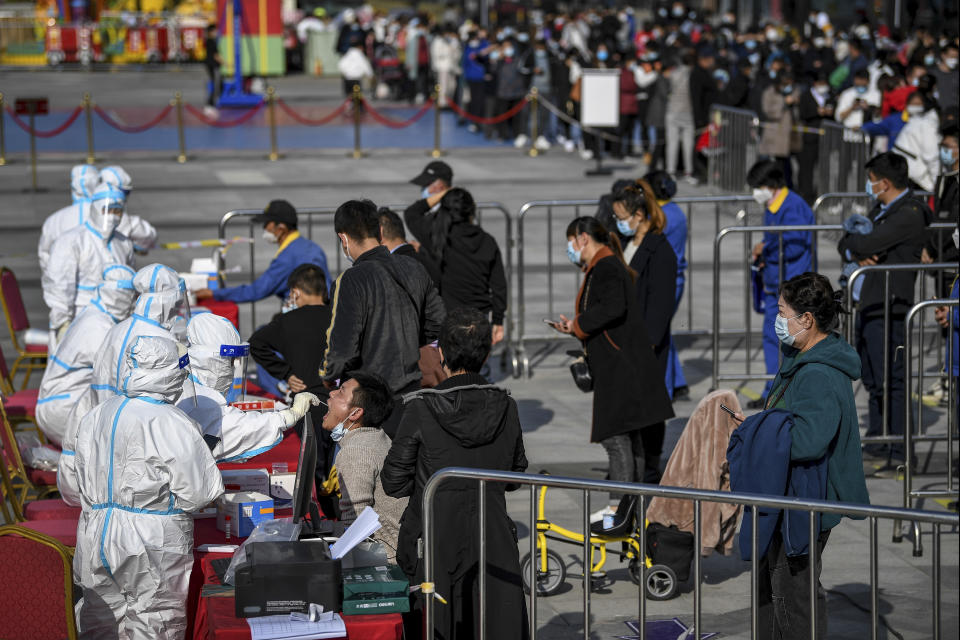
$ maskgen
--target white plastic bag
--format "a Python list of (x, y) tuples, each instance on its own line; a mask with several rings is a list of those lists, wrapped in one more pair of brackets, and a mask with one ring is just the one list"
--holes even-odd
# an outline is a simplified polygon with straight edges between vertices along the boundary
[(233, 584), (236, 568), (246, 560), (246, 553), (247, 545), (252, 542), (286, 542), (298, 540), (302, 526), (301, 522), (294, 525), (292, 517), (265, 521), (258, 524), (234, 555), (224, 575), (224, 584)]
[(58, 468), (60, 456), (61, 455), (58, 451), (45, 447), (41, 446), (39, 447), (32, 447), (25, 450), (21, 450), (24, 464), (29, 467), (44, 471), (56, 472)]

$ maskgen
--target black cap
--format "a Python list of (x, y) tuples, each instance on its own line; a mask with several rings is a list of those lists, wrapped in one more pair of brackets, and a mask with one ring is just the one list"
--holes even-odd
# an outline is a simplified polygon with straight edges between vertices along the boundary
[(297, 227), (297, 213), (294, 207), (290, 203), (285, 200), (273, 200), (267, 206), (262, 214), (255, 215), (252, 219), (252, 223), (261, 223), (265, 224), (269, 222), (281, 223), (285, 224), (288, 228), (292, 229)]
[(419, 175), (409, 182), (419, 186), (424, 187), (428, 186), (437, 180), (442, 180), (449, 185), (452, 184), (453, 172), (449, 165), (441, 161), (431, 161)]

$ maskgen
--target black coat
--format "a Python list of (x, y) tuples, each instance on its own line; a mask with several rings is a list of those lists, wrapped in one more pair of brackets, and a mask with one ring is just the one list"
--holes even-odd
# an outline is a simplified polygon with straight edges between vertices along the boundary
[[(880, 219), (881, 206), (878, 202), (867, 216), (874, 222), (873, 231), (868, 235), (846, 234), (841, 238), (838, 248), (845, 260), (848, 249), (854, 261), (860, 261), (876, 255), (878, 264), (895, 264), (920, 263), (921, 252), (926, 240), (926, 226), (931, 220), (932, 214), (925, 204), (908, 190), (900, 199), (893, 203)], [(859, 311), (866, 316), (882, 315), (885, 302), (885, 278), (882, 272), (872, 272), (865, 275), (859, 303)], [(913, 304), (916, 271), (891, 272), (890, 280), (891, 310), (895, 315), (904, 315)]]
[(609, 249), (603, 248), (598, 252), (587, 271), (576, 303), (575, 335), (583, 341), (594, 382), (593, 420), (591, 434), (591, 442), (599, 442), (610, 437), (661, 423), (674, 415), (665, 384), (663, 372), (657, 361), (629, 273), (620, 261)]
[(676, 286), (677, 258), (665, 235), (656, 233), (647, 233), (631, 258), (630, 266), (637, 274), (635, 285), (636, 296), (649, 338), (662, 371), (666, 375), (670, 338), (670, 326), (676, 303)]
[[(449, 378), (435, 388), (406, 395), (404, 414), (380, 475), (384, 492), (393, 497), (411, 497), (401, 519), (397, 555), (398, 564), (416, 584), (423, 580), (423, 569), (416, 550), (422, 534), (422, 502), (425, 485), (435, 471), (452, 466), (523, 472), (527, 467), (517, 406), (506, 391), (490, 384), (479, 374), (465, 374)], [(435, 608), (437, 639), (475, 638), (477, 599), (476, 595), (479, 554), (477, 482), (452, 480), (441, 485), (434, 502), (435, 588), (449, 603)], [(490, 638), (527, 638), (525, 598), (522, 589), (515, 527), (507, 512), (504, 494), (507, 485), (490, 482), (487, 487), (486, 526), (488, 611), (487, 626)]]
[(446, 247), (435, 247), (432, 236), (433, 217), (425, 200), (418, 200), (405, 210), (404, 217), (406, 225), (421, 244), (421, 253), (426, 255), (428, 260), (436, 264), (435, 271), (428, 268), (438, 285), (439, 292), (447, 309), (470, 307), (485, 313), (491, 313), (493, 325), (502, 325), (507, 305), (507, 284), (501, 253), (495, 239), (476, 224), (456, 223), (450, 228)]

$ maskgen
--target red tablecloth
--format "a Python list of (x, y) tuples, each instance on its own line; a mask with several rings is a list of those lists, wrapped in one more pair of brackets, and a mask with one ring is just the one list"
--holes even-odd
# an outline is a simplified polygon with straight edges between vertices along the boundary
[(238, 306), (235, 302), (229, 301), (216, 301), (212, 297), (198, 302), (197, 306), (205, 308), (216, 315), (226, 318), (239, 330), (239, 311)]
[(295, 430), (291, 429), (284, 435), (283, 440), (275, 447), (259, 455), (244, 461), (218, 464), (220, 470), (253, 469), (264, 469), (269, 473), (273, 473), (273, 463), (286, 463), (288, 472), (293, 472), (297, 471), (301, 441)]
[[(248, 623), (243, 619), (235, 618), (235, 601), (233, 597), (217, 597), (200, 598), (197, 606), (193, 640), (249, 640), (251, 636)], [(347, 633), (346, 638), (368, 640), (400, 640), (402, 636), (402, 618), (400, 614), (343, 616)], [(220, 584), (210, 562), (217, 558), (227, 558), (230, 554), (216, 553), (202, 554), (194, 570), (202, 574), (203, 584)]]

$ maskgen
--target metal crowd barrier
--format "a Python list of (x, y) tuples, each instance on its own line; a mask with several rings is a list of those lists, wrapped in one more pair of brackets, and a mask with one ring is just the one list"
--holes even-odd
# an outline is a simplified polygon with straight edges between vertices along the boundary
[[(780, 243), (778, 254), (783, 256), (782, 233), (809, 230), (815, 240), (818, 234), (835, 232), (843, 233), (843, 225), (819, 225), (768, 226), (734, 226), (721, 229), (714, 238), (713, 271), (713, 296), (712, 351), (713, 357), (712, 388), (719, 388), (720, 381), (736, 381), (771, 380), (773, 375), (751, 373), (752, 335), (752, 319), (754, 312), (749, 302), (749, 293), (751, 285), (750, 265), (744, 259), (743, 266), (743, 290), (747, 294), (743, 299), (743, 318), (746, 353), (744, 374), (720, 374), (720, 338), (725, 334), (720, 322), (721, 278), (721, 241), (728, 235), (737, 233), (744, 234), (744, 252), (749, 253), (751, 242), (750, 236), (754, 233), (773, 233), (778, 235)], [(928, 265), (919, 263), (907, 265), (886, 265), (860, 268), (852, 274), (848, 282), (847, 295), (847, 308), (856, 314), (851, 297), (853, 281), (863, 272), (870, 270), (881, 270), (887, 267), (904, 270), (927, 271), (941, 270), (948, 267), (955, 269), (957, 265), (942, 264)], [(927, 228), (942, 230), (954, 228), (951, 223), (934, 223)], [(855, 324), (852, 320), (848, 323), (846, 337), (854, 345), (853, 328)], [(925, 282), (922, 278), (919, 287), (921, 298), (925, 296)], [(783, 282), (783, 262), (781, 258), (779, 282)], [(817, 271), (825, 271), (821, 265)]]
[[(511, 349), (511, 338), (514, 332), (514, 315), (509, 292), (513, 285), (513, 251), (514, 243), (512, 218), (504, 205), (499, 202), (477, 202), (477, 223), (482, 224), (484, 212), (499, 213), (504, 219), (504, 247), (502, 251), (506, 279), (508, 284), (508, 301), (504, 323), (504, 347), (507, 351), (507, 360), (514, 360)], [(248, 224), (251, 241), (249, 247), (249, 270), (251, 278), (255, 278), (255, 246), (253, 242), (256, 236), (256, 228), (249, 219), (263, 212), (259, 209), (238, 209), (225, 213), (218, 224), (218, 239), (226, 240), (227, 225), (236, 220), (245, 220)], [(339, 205), (333, 206), (297, 207), (301, 233), (305, 231), (308, 238), (313, 240), (315, 218), (324, 218), (324, 224), (332, 225), (332, 217)], [(335, 279), (342, 271), (343, 255), (338, 242), (334, 242), (333, 246), (325, 249), (328, 259), (335, 258), (335, 269), (331, 276)], [(251, 331), (257, 327), (256, 319), (255, 302), (250, 302)], [(380, 205), (402, 212), (410, 203), (392, 203)], [(222, 274), (225, 266), (222, 251), (217, 253), (217, 270)]]
[(822, 120), (819, 127), (821, 134), (819, 138), (816, 187), (819, 193), (838, 192), (850, 192), (856, 189), (862, 189), (866, 179), (866, 163), (873, 155), (869, 136), (861, 131), (847, 128), (839, 123), (826, 120)]
[(759, 119), (754, 111), (712, 104), (710, 121), (712, 126), (710, 144), (708, 148), (708, 182), (710, 186), (730, 191), (740, 191), (746, 183), (746, 174), (757, 158), (756, 148)]
[[(958, 301), (954, 299), (935, 299), (915, 304), (906, 315), (905, 324), (905, 336), (904, 382), (905, 394), (904, 453), (905, 457), (904, 466), (903, 503), (905, 509), (912, 509), (914, 499), (935, 498), (958, 498), (958, 489), (954, 486), (953, 469), (954, 418), (957, 405), (955, 379), (952, 375), (953, 351), (951, 347), (947, 348), (945, 361), (947, 376), (947, 421), (946, 440), (947, 444), (946, 489), (928, 490), (913, 490), (914, 465), (912, 459), (914, 452), (913, 443), (914, 439), (912, 421), (914, 416), (911, 387), (912, 347), (912, 326), (914, 318), (922, 315), (923, 311), (932, 307), (958, 307)], [(914, 520), (912, 524), (914, 535), (914, 556), (922, 555), (922, 540), (918, 521)], [(923, 350), (919, 349), (919, 366), (920, 375), (917, 392), (918, 397), (922, 394)], [(893, 542), (902, 542), (902, 532), (899, 521), (894, 521)], [(922, 401), (918, 403), (917, 430), (919, 436), (923, 429)], [(921, 322), (921, 343), (923, 326)]]
[[(864, 207), (864, 211), (868, 211), (871, 207), (873, 203), (864, 191), (853, 191), (849, 192), (828, 192), (818, 196), (811, 208), (812, 209), (817, 223), (825, 223), (824, 214), (825, 204), (835, 200), (844, 201), (854, 200), (855, 201), (863, 201)], [(913, 195), (920, 198), (926, 198), (934, 195), (930, 192), (924, 191), (912, 191)], [(849, 212), (845, 212), (841, 219), (846, 217)]]
[[(922, 276), (927, 273), (949, 272), (957, 269), (957, 263), (942, 263), (924, 264), (913, 264), (876, 265), (859, 267), (849, 277), (846, 292), (846, 306), (850, 314), (850, 320), (847, 325), (847, 341), (856, 347), (856, 328), (857, 306), (853, 300), (854, 283), (860, 278), (871, 272), (882, 273), (884, 277), (884, 318), (883, 351), (884, 355), (883, 370), (882, 435), (878, 436), (865, 436), (861, 439), (866, 443), (886, 443), (899, 441), (904, 436), (889, 433), (890, 416), (887, 410), (890, 403), (890, 376), (891, 364), (888, 357), (890, 350), (891, 301), (890, 290), (890, 273), (904, 271), (921, 273), (918, 285), (920, 292), (919, 299), (926, 299), (926, 279)], [(932, 228), (952, 228), (951, 223), (936, 223)], [(918, 371), (919, 385), (923, 384), (924, 373), (922, 368)], [(942, 441), (943, 437), (929, 437), (923, 436), (923, 440)], [(921, 323), (919, 330), (921, 344), (924, 337), (924, 327)], [(907, 383), (905, 390), (910, 387)]]
[[(931, 589), (933, 612), (931, 624), (933, 638), (941, 638), (941, 527), (957, 530), (960, 519), (954, 514), (761, 495), (700, 490), (631, 483), (614, 482), (454, 467), (439, 470), (428, 481), (423, 494), (423, 560), (425, 584), (433, 584), (434, 576), (447, 569), (436, 566), (434, 541), (439, 535), (434, 530), (434, 498), (443, 482), (453, 479), (477, 480), (480, 500), (478, 510), (480, 550), (479, 575), (479, 619), (483, 620), (486, 613), (486, 511), (486, 482), (529, 486), (530, 513), (528, 523), (531, 559), (537, 559), (537, 489), (544, 486), (582, 491), (583, 507), (583, 557), (584, 639), (590, 640), (590, 573), (592, 544), (590, 530), (589, 494), (592, 490), (643, 496), (638, 502), (637, 522), (645, 522), (647, 498), (656, 497), (690, 500), (694, 502), (694, 542), (698, 547), (702, 529), (701, 503), (708, 502), (735, 504), (752, 507), (750, 615), (751, 639), (756, 640), (762, 636), (758, 623), (759, 560), (758, 555), (758, 506), (808, 512), (810, 540), (817, 540), (816, 513), (831, 513), (869, 519), (870, 533), (869, 556), (871, 637), (879, 638), (879, 574), (878, 523), (879, 519), (910, 520), (933, 525)], [(687, 637), (699, 638), (702, 630), (701, 617), (703, 607), (701, 554), (695, 549), (693, 564), (693, 626)], [(528, 605), (529, 637), (537, 638), (537, 561), (530, 561)], [(817, 571), (810, 571), (809, 597), (811, 638), (816, 638)], [(425, 600), (426, 638), (434, 638), (434, 598), (428, 593)], [(641, 586), (639, 590), (639, 640), (645, 640), (646, 590)], [(639, 527), (639, 547), (646, 550), (645, 527)], [(819, 563), (819, 552), (815, 543), (810, 546), (813, 552), (813, 564)], [(478, 639), (486, 640), (485, 628), (481, 624)]]
[[(530, 271), (541, 266), (530, 264), (524, 230), (528, 215), (545, 210), (547, 218), (546, 270), (547, 282), (547, 316), (556, 319), (556, 294), (560, 293), (564, 300), (571, 300), (577, 289), (565, 289), (561, 292), (555, 291), (554, 249), (555, 243), (554, 208), (573, 208), (573, 215), (562, 222), (564, 230), (567, 221), (580, 216), (582, 207), (592, 208), (586, 215), (593, 215), (599, 203), (598, 199), (579, 200), (547, 200), (527, 202), (520, 207), (517, 218), (517, 252), (518, 256), (516, 334), (514, 376), (529, 375), (532, 370), (531, 357), (527, 352), (527, 345), (533, 341), (549, 343), (567, 339), (567, 336), (554, 332), (537, 332), (532, 329), (540, 326), (536, 320), (529, 327), (526, 319), (528, 303), (526, 284)], [(710, 329), (695, 329), (693, 325), (693, 283), (694, 279), (693, 248), (694, 232), (701, 226), (694, 214), (694, 205), (713, 205), (713, 234), (720, 230), (721, 205), (726, 204), (742, 204), (746, 207), (756, 203), (750, 195), (720, 195), (716, 196), (693, 196), (672, 198), (672, 202), (685, 208), (687, 220), (687, 252), (688, 266), (686, 274), (685, 290), (687, 330), (672, 330), (673, 335), (707, 335)], [(571, 281), (579, 287), (581, 275), (579, 271), (570, 270)]]

